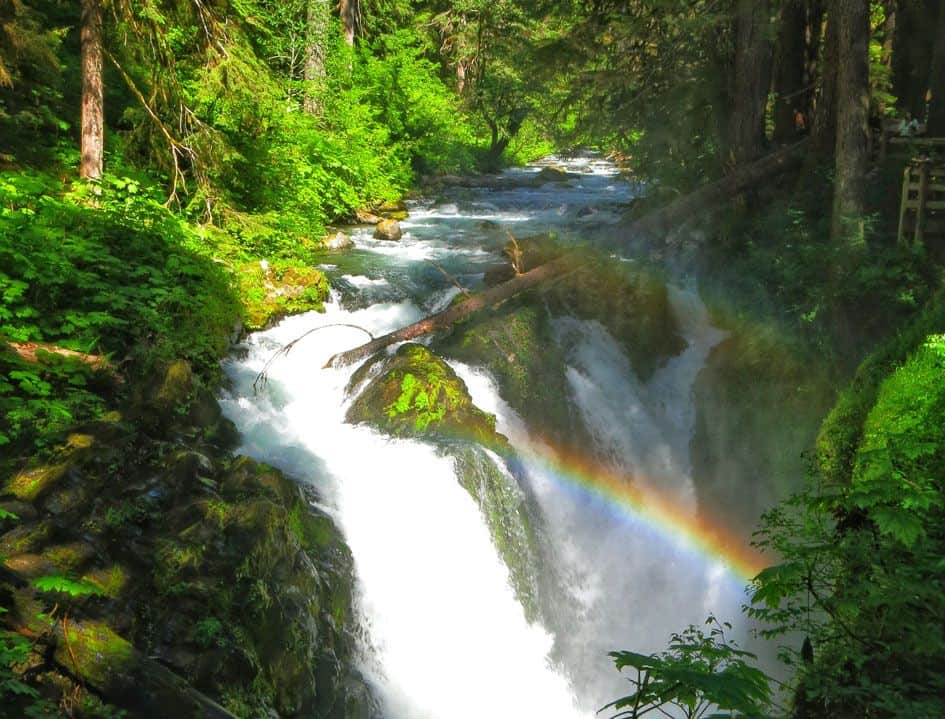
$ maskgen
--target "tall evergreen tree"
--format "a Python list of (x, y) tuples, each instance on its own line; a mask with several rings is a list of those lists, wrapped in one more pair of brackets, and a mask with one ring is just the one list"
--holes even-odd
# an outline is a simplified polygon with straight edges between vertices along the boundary
[(101, 0), (81, 0), (81, 67), (82, 73), (81, 126), (81, 156), (79, 172), (81, 178), (98, 179), (102, 176), (104, 166), (104, 95), (102, 34), (103, 36), (103, 6)]
[(868, 168), (869, 60), (869, 0), (836, 0), (838, 36), (836, 153), (835, 187), (832, 234), (834, 238), (859, 239), (863, 237), (863, 215), (865, 211), (865, 179)]

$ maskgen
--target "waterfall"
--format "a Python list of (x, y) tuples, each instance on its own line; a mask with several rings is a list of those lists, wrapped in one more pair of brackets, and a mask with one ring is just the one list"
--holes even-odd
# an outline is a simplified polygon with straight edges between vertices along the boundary
[(252, 397), (252, 381), (276, 348), (316, 326), (349, 322), (379, 333), (413, 319), (419, 312), (410, 304), (385, 304), (349, 313), (332, 304), (325, 315), (311, 314), (290, 318), (274, 329), (249, 338), (246, 357), (229, 362), (226, 368), (233, 382), (232, 396), (224, 400), (224, 409), (243, 434), (245, 452), (316, 484), (344, 533), (354, 556), (359, 589), (358, 606), (365, 628), (364, 668), (384, 702), (385, 715), (397, 719), (470, 719), (537, 716), (562, 719), (584, 716), (574, 708), (569, 682), (551, 664), (552, 636), (539, 625), (530, 625), (509, 584), (509, 571), (500, 559), (474, 500), (457, 482), (452, 461), (438, 453), (432, 444), (390, 439), (370, 429), (344, 424), (345, 391), (352, 369), (318, 370), (330, 355), (360, 342), (363, 335), (341, 326), (316, 332), (271, 366), (263, 397)]
[[(510, 576), (475, 499), (459, 484), (453, 459), (433, 443), (390, 438), (365, 427), (346, 424), (347, 386), (354, 368), (320, 369), (330, 355), (363, 343), (365, 333), (342, 325), (356, 325), (378, 336), (446, 305), (458, 291), (454, 281), (475, 289), (507, 240), (506, 229), (521, 233), (560, 230), (559, 237), (587, 240), (594, 222), (607, 224), (633, 191), (609, 164), (580, 157), (568, 167), (579, 175), (569, 183), (488, 193), (487, 198), (416, 205), (399, 244), (373, 240), (369, 228), (354, 232), (356, 249), (325, 264), (338, 291), (324, 314), (311, 313), (286, 319), (275, 328), (251, 336), (225, 367), (232, 381), (223, 409), (243, 433), (242, 451), (317, 486), (325, 507), (342, 529), (354, 556), (363, 666), (389, 719), (590, 718), (601, 705), (625, 693), (628, 684), (612, 667), (606, 653), (621, 647), (649, 653), (665, 647), (669, 634), (712, 613), (734, 620), (744, 599), (742, 582), (711, 556), (696, 553), (669, 530), (585, 489), (591, 478), (549, 467), (544, 458), (554, 453), (503, 400), (493, 378), (477, 367), (451, 362), (480, 408), (497, 416), (497, 429), (508, 437), (519, 459), (501, 473), (512, 470), (537, 518), (541, 547), (534, 574), (540, 587), (541, 621), (530, 623), (510, 584)], [(670, 302), (687, 347), (645, 382), (637, 378), (622, 350), (600, 324), (563, 317), (555, 321), (554, 334), (566, 357), (569, 398), (593, 439), (584, 454), (614, 473), (659, 494), (691, 516), (698, 510), (688, 451), (693, 422), (692, 386), (712, 347), (723, 338), (694, 292), (670, 287)], [(264, 391), (254, 395), (253, 381), (277, 349), (315, 327), (321, 327), (272, 364)]]

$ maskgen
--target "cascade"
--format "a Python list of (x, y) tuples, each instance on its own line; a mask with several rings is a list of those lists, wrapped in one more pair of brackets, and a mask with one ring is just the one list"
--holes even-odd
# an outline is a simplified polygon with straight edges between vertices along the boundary
[[(368, 228), (354, 233), (356, 249), (324, 266), (337, 289), (324, 314), (297, 315), (247, 339), (244, 352), (225, 364), (233, 385), (222, 406), (243, 434), (243, 452), (315, 484), (328, 511), (343, 530), (355, 559), (364, 669), (382, 703), (384, 716), (394, 719), (468, 719), (540, 716), (553, 719), (589, 716), (627, 688), (605, 654), (612, 649), (659, 650), (671, 633), (714, 612), (729, 620), (737, 616), (745, 576), (677, 530), (698, 510), (687, 453), (693, 422), (691, 387), (711, 348), (725, 336), (709, 320), (694, 292), (670, 287), (670, 301), (687, 348), (645, 381), (638, 380), (621, 349), (600, 324), (562, 316), (554, 322), (554, 338), (566, 356), (569, 398), (593, 440), (585, 453), (597, 465), (679, 508), (672, 524), (598, 491), (586, 463), (547, 460), (557, 452), (505, 403), (493, 378), (472, 363), (451, 362), (480, 408), (497, 416), (497, 429), (508, 437), (519, 459), (512, 468), (490, 455), (526, 491), (541, 527), (541, 618), (529, 623), (479, 506), (457, 480), (454, 463), (435, 443), (390, 438), (368, 427), (345, 424), (346, 390), (354, 367), (320, 370), (328, 356), (364, 342), (364, 332), (339, 325), (356, 325), (378, 336), (446, 305), (457, 292), (439, 268), (473, 289), (500, 252), (508, 235), (555, 231), (563, 241), (593, 237), (595, 229), (612, 224), (633, 190), (609, 163), (584, 155), (563, 164), (574, 176), (570, 182), (464, 195), (451, 202), (415, 203), (398, 244), (373, 239)], [(268, 367), (268, 384), (255, 395), (252, 382), (277, 349), (315, 327), (322, 327)]]

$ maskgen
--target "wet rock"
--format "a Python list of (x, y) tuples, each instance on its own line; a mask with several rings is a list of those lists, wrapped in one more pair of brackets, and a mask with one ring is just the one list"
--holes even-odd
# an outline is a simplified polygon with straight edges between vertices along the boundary
[(356, 220), (362, 224), (378, 224), (383, 219), (369, 210), (361, 209), (355, 211)]
[(537, 537), (532, 523), (524, 494), (513, 476), (500, 468), (501, 458), (491, 457), (480, 447), (469, 446), (452, 450), (455, 469), (460, 483), (475, 500), (488, 526), (496, 548), (509, 569), (511, 584), (530, 621), (538, 620), (539, 604), (539, 581), (537, 573), (540, 561)]
[(406, 204), (401, 201), (389, 201), (381, 204), (374, 209), (375, 213), (381, 217), (386, 219), (403, 220), (408, 217), (408, 210)]
[(354, 241), (347, 235), (343, 232), (339, 231), (334, 235), (326, 238), (323, 245), (325, 249), (333, 251), (339, 251), (348, 249), (354, 246)]
[(393, 356), (386, 358), (380, 371), (359, 394), (348, 411), (347, 421), (357, 423), (363, 422), (379, 428), (392, 435), (421, 437), (434, 436), (469, 440), (492, 447), (504, 447), (507, 441), (495, 431), (495, 417), (480, 410), (473, 403), (466, 386), (444, 360), (422, 345), (410, 343), (401, 346)]
[(537, 180), (543, 183), (550, 182), (566, 182), (569, 178), (568, 172), (561, 168), (554, 166), (545, 166), (536, 175)]
[(539, 298), (524, 296), (509, 301), (496, 308), (479, 313), (468, 321), (456, 326), (451, 333), (438, 339), (435, 346), (446, 356), (485, 367), (496, 380), (502, 396), (528, 423), (538, 434), (556, 443), (587, 442), (578, 414), (571, 407), (569, 387), (566, 374), (567, 362), (556, 341), (547, 307)]
[(377, 239), (392, 241), (400, 240), (403, 235), (399, 222), (396, 220), (383, 219), (378, 223), (373, 236)]

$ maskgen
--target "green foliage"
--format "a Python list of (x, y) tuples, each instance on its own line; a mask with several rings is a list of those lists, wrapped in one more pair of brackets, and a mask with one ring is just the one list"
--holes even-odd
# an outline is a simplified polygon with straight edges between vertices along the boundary
[(460, 110), (460, 98), (439, 79), (437, 66), (428, 58), (421, 38), (411, 29), (402, 29), (379, 38), (369, 47), (361, 47), (352, 82), (360, 99), (377, 109), (377, 119), (389, 133), (389, 141), (398, 156), (409, 161), (413, 170), (423, 173), (461, 170), (471, 166), (476, 138), (474, 127)]
[(729, 716), (754, 717), (760, 719), (767, 716), (771, 705), (769, 678), (761, 671), (748, 663), (755, 655), (738, 648), (736, 644), (725, 638), (725, 630), (732, 626), (721, 622), (710, 616), (707, 620), (708, 632), (692, 624), (681, 633), (672, 634), (667, 650), (659, 654), (645, 655), (629, 651), (617, 651), (610, 654), (618, 670), (633, 669), (636, 675), (629, 679), (634, 692), (601, 708), (617, 710), (613, 718), (636, 719), (655, 710), (665, 714), (675, 710), (688, 719)]
[[(945, 680), (936, 668), (945, 664), (945, 583), (943, 577), (945, 485), (945, 385), (941, 381), (945, 367), (945, 337), (935, 333), (917, 346), (909, 358), (869, 391), (862, 391), (856, 412), (846, 416), (849, 422), (866, 412), (854, 425), (861, 429), (847, 436), (853, 447), (849, 459), (829, 465), (834, 474), (830, 484), (812, 483), (807, 490), (767, 514), (757, 544), (782, 560), (755, 578), (750, 614), (768, 624), (767, 637), (801, 631), (808, 637), (815, 656), (803, 663), (796, 652), (787, 652), (785, 659), (800, 668), (797, 701), (812, 717), (830, 716), (923, 717), (941, 715), (945, 708)], [(866, 366), (875, 379), (881, 367), (889, 367), (888, 349)]]
[[(28, 719), (57, 719), (62, 716), (53, 703), (41, 697), (33, 687), (23, 681), (17, 669), (27, 666), (31, 649), (31, 643), (28, 639), (12, 632), (0, 631), (0, 703), (4, 708), (22, 712), (20, 715)], [(4, 611), (0, 606), (0, 614)]]
[(37, 590), (41, 592), (65, 594), (72, 598), (76, 598), (86, 596), (100, 596), (104, 593), (100, 588), (89, 582), (82, 580), (73, 580), (61, 575), (51, 575), (38, 578), (33, 581), (33, 584)]
[[(101, 186), (67, 189), (49, 175), (25, 172), (7, 173), (0, 180), (0, 337), (7, 342), (40, 342), (75, 351), (106, 355), (144, 370), (154, 362), (183, 356), (204, 369), (215, 368), (238, 310), (225, 269), (207, 257), (201, 234), (152, 199), (135, 180), (107, 177)], [(38, 362), (30, 362), (8, 351), (0, 353), (0, 443), (13, 442), (22, 447), (45, 444), (50, 436), (79, 421), (101, 417), (108, 409), (102, 390), (109, 384), (89, 363), (42, 352)]]
[(194, 640), (201, 648), (206, 649), (216, 646), (224, 646), (225, 642), (225, 638), (223, 634), (223, 624), (217, 617), (208, 617), (197, 622), (194, 627), (193, 634)]

